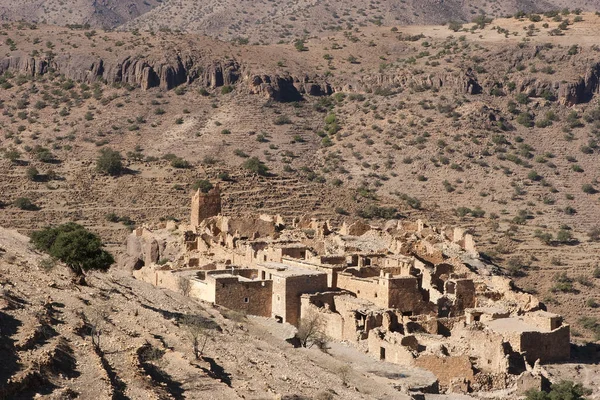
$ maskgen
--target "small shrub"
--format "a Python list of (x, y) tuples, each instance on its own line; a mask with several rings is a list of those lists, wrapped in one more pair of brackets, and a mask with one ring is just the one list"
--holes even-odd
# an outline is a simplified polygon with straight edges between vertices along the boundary
[(359, 217), (367, 219), (372, 219), (376, 218), (385, 219), (394, 219), (397, 215), (397, 209), (392, 207), (381, 207), (373, 205), (370, 205), (359, 211), (357, 213)]
[(600, 307), (600, 305), (595, 299), (591, 298), (588, 298), (586, 302), (586, 306), (590, 308), (596, 308)]
[(292, 122), (290, 118), (284, 115), (279, 115), (281, 116), (276, 117), (274, 121), (275, 126), (276, 125), (280, 125), (291, 124)]
[(588, 236), (590, 241), (595, 242), (600, 241), (600, 226), (597, 226), (597, 225), (593, 227), (588, 231)]
[(171, 160), (171, 166), (178, 169), (186, 169), (191, 167), (191, 165), (187, 160), (177, 157)]
[(557, 242), (561, 244), (567, 244), (572, 242), (573, 241), (573, 237), (571, 232), (565, 229), (560, 229), (557, 233), (556, 238), (556, 242)]
[(534, 125), (533, 120), (530, 114), (526, 112), (523, 112), (518, 115), (517, 119), (517, 123), (518, 123), (523, 126), (528, 127), (533, 127)]
[(248, 170), (259, 175), (264, 176), (268, 175), (268, 172), (269, 168), (261, 161), (256, 157), (251, 157), (246, 161), (244, 162), (243, 167)]
[[(591, 391), (587, 389), (580, 384), (575, 384), (570, 381), (563, 381), (551, 385), (550, 392), (538, 391), (532, 389), (527, 391), (526, 394), (525, 400), (584, 400), (587, 395), (591, 394)], [(596, 329), (600, 329), (600, 324), (599, 326), (595, 320), (596, 325), (593, 327)]]
[(29, 180), (34, 181), (38, 180), (39, 178), (39, 171), (34, 167), (32, 166), (27, 169), (26, 174)]
[(582, 191), (587, 194), (593, 194), (597, 193), (597, 191), (592, 184), (585, 184), (583, 185), (582, 186)]
[(18, 208), (22, 210), (29, 211), (34, 211), (39, 210), (39, 207), (32, 202), (29, 198), (25, 197), (19, 197), (14, 201), (14, 205)]
[(119, 176), (123, 171), (122, 157), (120, 153), (116, 151), (109, 148), (105, 148), (100, 151), (100, 155), (96, 163), (96, 169), (101, 173), (113, 176)]
[(202, 193), (208, 193), (213, 187), (212, 183), (210, 181), (206, 180), (197, 180), (192, 186), (192, 190), (194, 190), (195, 191), (199, 189)]

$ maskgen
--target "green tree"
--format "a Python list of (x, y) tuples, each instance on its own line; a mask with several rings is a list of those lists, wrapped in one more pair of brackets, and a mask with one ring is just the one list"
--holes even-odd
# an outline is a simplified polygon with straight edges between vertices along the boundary
[(120, 153), (116, 151), (109, 148), (105, 148), (100, 151), (100, 155), (97, 161), (96, 167), (98, 171), (104, 174), (115, 176), (120, 175), (123, 171), (122, 157)]
[(15, 200), (14, 203), (15, 206), (22, 210), (31, 211), (35, 211), (39, 209), (39, 207), (35, 204), (28, 198), (24, 197), (20, 197)]
[(55, 227), (47, 227), (38, 231), (34, 231), (31, 235), (31, 241), (35, 248), (42, 251), (63, 262), (79, 277), (84, 276), (84, 271), (93, 270), (97, 270), (106, 271), (114, 262), (113, 256), (102, 248), (102, 243), (99, 237), (82, 226), (75, 223), (68, 223)]
[(26, 174), (29, 180), (34, 181), (38, 180), (39, 178), (39, 171), (34, 167), (32, 166), (27, 169)]
[(526, 392), (526, 400), (584, 400), (586, 395), (590, 394), (592, 392), (579, 384), (575, 384), (571, 381), (563, 381), (551, 385), (551, 390), (547, 393), (542, 391), (530, 390)]
[(297, 51), (306, 51), (308, 50), (305, 45), (305, 40), (303, 39), (296, 39), (294, 43), (294, 45)]
[(15, 149), (13, 149), (6, 151), (5, 156), (5, 157), (13, 163), (15, 163), (19, 160), (20, 156), (21, 155), (19, 151)]
[(256, 157), (252, 157), (250, 158), (244, 162), (243, 167), (248, 170), (262, 176), (266, 176), (268, 173), (269, 168), (261, 161)]
[(198, 190), (199, 188), (202, 193), (208, 193), (213, 187), (212, 183), (210, 181), (206, 180), (199, 180), (192, 185), (192, 190)]

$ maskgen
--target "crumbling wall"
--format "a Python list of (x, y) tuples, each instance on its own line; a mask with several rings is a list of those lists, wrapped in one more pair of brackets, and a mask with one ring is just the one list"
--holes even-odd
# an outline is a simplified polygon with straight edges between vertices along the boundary
[(455, 314), (464, 312), (465, 308), (471, 308), (476, 306), (475, 286), (472, 279), (456, 279), (455, 282), (455, 289), (454, 294), (456, 299), (455, 308)]
[(371, 226), (361, 221), (355, 221), (357, 222), (351, 223), (344, 222), (341, 227), (339, 233), (344, 236), (360, 236), (371, 230)]
[(152, 265), (150, 266), (144, 267), (138, 270), (133, 271), (133, 276), (137, 279), (150, 283), (155, 286), (165, 288), (174, 291), (179, 291), (178, 278), (168, 266), (161, 267), (156, 265)]
[(520, 351), (525, 354), (526, 359), (529, 363), (533, 363), (539, 359), (542, 363), (549, 362), (564, 361), (570, 359), (570, 329), (569, 325), (564, 325), (553, 331), (549, 332), (523, 332), (520, 337)]
[(415, 357), (415, 352), (410, 348), (414, 346), (414, 337), (410, 336), (406, 336), (393, 332), (385, 332), (379, 329), (375, 329), (369, 335), (367, 342), (369, 354), (374, 358), (397, 364), (406, 365), (413, 365)]
[(447, 357), (427, 354), (418, 357), (413, 363), (417, 366), (429, 370), (438, 378), (439, 382), (442, 387), (448, 387), (450, 384), (452, 379), (456, 377), (462, 377), (472, 382), (474, 376), (474, 372), (468, 355), (450, 356)]
[(468, 327), (465, 333), (452, 332), (467, 338), (468, 349), (468, 353), (477, 359), (476, 364), (477, 368), (482, 371), (488, 373), (506, 373), (509, 368), (509, 361), (506, 354), (511, 350), (502, 335), (483, 328), (483, 326), (479, 324), (473, 327)]
[(218, 184), (207, 193), (203, 193), (198, 189), (192, 198), (190, 221), (192, 228), (195, 228), (199, 226), (201, 222), (208, 218), (219, 215), (221, 212), (221, 201), (220, 190)]
[(215, 304), (221, 305), (230, 309), (246, 313), (252, 315), (267, 317), (271, 317), (272, 281), (239, 281), (237, 277), (223, 279), (216, 279), (216, 287)]
[(341, 315), (331, 309), (333, 302), (333, 296), (330, 294), (324, 293), (326, 294), (310, 295), (303, 295), (301, 298), (301, 318), (317, 314), (321, 321), (324, 332), (330, 338), (337, 340), (344, 340), (344, 321)]
[(357, 278), (348, 273), (339, 273), (337, 277), (337, 284), (338, 288), (343, 289), (355, 294), (358, 297), (370, 301), (376, 305), (381, 307), (388, 308), (388, 288), (378, 279), (367, 279)]
[(383, 279), (383, 283), (387, 283), (388, 293), (388, 304), (384, 307), (394, 308), (399, 310), (404, 313), (415, 313), (421, 309), (422, 303), (422, 296), (420, 291), (418, 279), (415, 277), (398, 277), (396, 278)]

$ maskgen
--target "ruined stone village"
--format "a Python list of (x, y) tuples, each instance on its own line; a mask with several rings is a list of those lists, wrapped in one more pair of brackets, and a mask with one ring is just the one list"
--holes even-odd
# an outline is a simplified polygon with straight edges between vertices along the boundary
[(543, 363), (566, 361), (570, 355), (570, 327), (562, 322), (561, 316), (547, 312), (534, 296), (515, 290), (509, 278), (493, 274), (493, 267), (480, 260), (473, 237), (459, 228), (437, 228), (420, 221), (389, 220), (382, 227), (374, 227), (359, 221), (345, 222), (336, 230), (326, 221), (304, 218), (288, 222), (277, 216), (222, 216), (219, 187), (215, 187), (207, 193), (195, 192), (191, 205), (190, 224), (165, 223), (160, 229), (138, 228), (128, 237), (126, 262), (137, 279), (245, 314), (269, 318), (296, 326), (307, 320), (317, 320), (327, 340), (347, 342), (378, 360), (427, 369), (437, 377), (436, 388), (418, 388), (424, 391), (463, 393), (515, 388), (521, 393), (532, 388), (539, 389), (545, 385)]

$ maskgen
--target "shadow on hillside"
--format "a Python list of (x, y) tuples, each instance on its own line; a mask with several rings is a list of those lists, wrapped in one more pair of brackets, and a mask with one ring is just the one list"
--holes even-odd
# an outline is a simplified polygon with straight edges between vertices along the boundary
[(202, 327), (206, 329), (214, 329), (220, 331), (222, 330), (218, 323), (209, 318), (196, 314), (186, 314), (177, 312), (173, 312), (161, 309), (145, 304), (141, 304), (141, 307), (158, 313), (162, 315), (166, 319), (172, 320), (176, 320), (178, 324), (184, 324), (193, 321), (197, 325)]
[(217, 379), (231, 387), (231, 375), (225, 371), (223, 367), (216, 363), (216, 362), (213, 358), (202, 356), (202, 359), (210, 364), (210, 369), (208, 372), (205, 368), (201, 368), (211, 377)]
[(597, 364), (600, 360), (600, 344), (595, 343), (577, 344), (571, 343), (571, 357), (569, 362), (574, 362), (584, 364)]
[(140, 173), (140, 171), (131, 169), (126, 167), (124, 167), (121, 172), (121, 175), (139, 175)]
[(20, 321), (9, 315), (0, 311), (0, 396), (1, 398), (7, 382), (20, 368), (19, 359), (14, 344), (14, 340), (10, 337), (17, 333), (18, 328), (22, 325)]
[(156, 365), (149, 362), (142, 362), (141, 365), (145, 373), (150, 376), (153, 381), (157, 383), (161, 386), (165, 388), (168, 393), (173, 399), (178, 400), (184, 400), (184, 390), (181, 383), (174, 380), (172, 378), (169, 374)]

